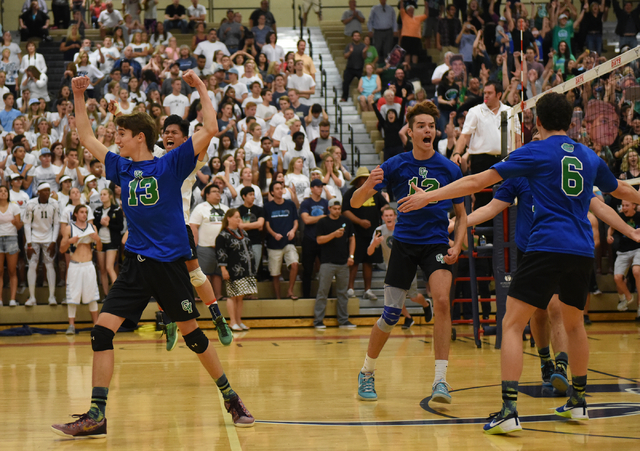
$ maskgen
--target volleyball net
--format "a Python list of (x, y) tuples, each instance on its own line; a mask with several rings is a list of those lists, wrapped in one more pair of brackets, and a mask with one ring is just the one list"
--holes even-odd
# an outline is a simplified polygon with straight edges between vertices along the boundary
[[(574, 106), (573, 118), (568, 134), (574, 140), (590, 147), (607, 162), (616, 175), (625, 174), (629, 167), (629, 158), (637, 157), (637, 151), (640, 146), (640, 45), (611, 59), (598, 64), (593, 54), (587, 55), (581, 62), (587, 70), (559, 83), (558, 71), (556, 69), (549, 79), (553, 87), (513, 107), (508, 116), (511, 142), (515, 142), (516, 121), (530, 129), (531, 125), (535, 125), (536, 112), (535, 105), (540, 98), (550, 92), (564, 94)], [(565, 68), (572, 67), (564, 73), (575, 73), (574, 64), (565, 64)], [(640, 184), (640, 177), (627, 181), (635, 185)]]

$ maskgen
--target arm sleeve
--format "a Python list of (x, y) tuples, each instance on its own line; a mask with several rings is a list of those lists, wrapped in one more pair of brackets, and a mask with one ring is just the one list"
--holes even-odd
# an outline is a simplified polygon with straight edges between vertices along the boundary
[(299, 210), (300, 215), (304, 213), (310, 214), (310, 210), (309, 206), (310, 202), (306, 199), (301, 203), (300, 208), (300, 212)]
[(30, 243), (31, 241), (31, 223), (33, 216), (33, 208), (31, 203), (28, 203), (26, 208), (25, 210), (23, 222), (24, 222), (25, 236), (26, 243)]
[(55, 243), (59, 234), (60, 228), (60, 220), (59, 207), (56, 200), (53, 204), (54, 206), (53, 228), (53, 232), (52, 241)]
[(195, 168), (197, 160), (197, 158), (194, 154), (192, 139), (190, 138), (176, 150), (169, 153), (162, 157), (162, 159), (168, 159), (166, 162), (179, 180), (185, 180)]
[(120, 168), (120, 156), (112, 152), (108, 152), (105, 156), (105, 172), (106, 178), (110, 180), (115, 184), (121, 186), (120, 175), (119, 176)]
[(192, 224), (197, 225), (201, 225), (203, 221), (202, 212), (201, 214), (202, 209), (197, 206), (196, 207), (191, 214), (189, 219), (189, 223)]
[(504, 182), (496, 192), (494, 196), (495, 199), (511, 204), (513, 204), (517, 196), (515, 183), (515, 179), (509, 179)]
[(477, 125), (478, 121), (477, 114), (473, 109), (470, 109), (466, 117), (463, 127), (462, 134), (473, 134), (476, 130)]
[(219, 266), (227, 266), (228, 260), (228, 254), (226, 251), (226, 240), (223, 235), (219, 234), (216, 238), (216, 253)]
[(328, 234), (325, 227), (326, 222), (324, 218), (319, 220), (316, 224), (316, 236), (323, 236)]

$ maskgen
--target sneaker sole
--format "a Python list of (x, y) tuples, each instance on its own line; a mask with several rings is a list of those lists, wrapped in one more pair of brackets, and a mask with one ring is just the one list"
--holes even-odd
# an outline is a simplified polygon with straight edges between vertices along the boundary
[(53, 431), (56, 435), (64, 437), (70, 440), (74, 440), (97, 439), (105, 439), (107, 436), (107, 434), (100, 434), (84, 436), (75, 436), (69, 435), (53, 427), (51, 427), (52, 433)]
[(359, 394), (358, 393), (357, 397), (359, 400), (367, 402), (373, 402), (378, 400), (377, 395), (375, 398), (365, 397), (364, 397)]
[(488, 430), (484, 430), (484, 433), (490, 435), (500, 435), (509, 434), (515, 432), (520, 432), (522, 431), (522, 427), (520, 423), (519, 423), (512, 427), (510, 427), (504, 428), (503, 425), (499, 425), (492, 428)]
[(573, 411), (575, 410), (571, 410), (560, 412), (556, 409), (555, 412), (556, 415), (567, 419), (579, 421), (589, 420), (588, 411), (586, 415), (587, 416), (580, 414), (576, 414), (578, 413)]
[(234, 423), (234, 426), (240, 428), (249, 428), (254, 426), (255, 424), (255, 419), (253, 422), (249, 423)]
[(568, 390), (569, 386), (569, 382), (566, 378), (562, 376), (557, 374), (553, 374), (551, 377), (550, 381), (552, 386), (559, 392), (564, 393)]
[(431, 401), (438, 403), (449, 404), (453, 403), (451, 397), (446, 397), (448, 396), (435, 394), (433, 395), (432, 396)]

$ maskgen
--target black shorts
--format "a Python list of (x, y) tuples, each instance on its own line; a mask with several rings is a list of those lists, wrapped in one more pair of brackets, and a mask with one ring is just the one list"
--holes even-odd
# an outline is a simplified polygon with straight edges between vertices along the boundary
[(188, 236), (189, 244), (191, 251), (192, 256), (189, 260), (194, 260), (198, 258), (197, 253), (197, 245), (196, 247), (194, 236), (191, 228), (187, 223), (186, 227)]
[(118, 277), (112, 286), (104, 302), (102, 311), (137, 323), (152, 296), (173, 321), (185, 321), (199, 317), (194, 300), (193, 291), (185, 261), (181, 259), (171, 262), (162, 262), (125, 251), (125, 258)]
[(589, 282), (593, 268), (594, 258), (569, 254), (535, 251), (537, 252), (527, 252), (521, 260), (509, 288), (509, 296), (541, 309), (546, 309), (553, 294), (557, 292), (562, 303), (583, 310), (589, 290)]
[(374, 264), (383, 263), (383, 257), (380, 245), (378, 246), (372, 255), (368, 255), (367, 250), (371, 242), (372, 237), (360, 235), (356, 233), (355, 235), (356, 243), (354, 255), (354, 264), (367, 263)]
[(446, 244), (433, 244), (421, 245), (404, 243), (396, 239), (394, 239), (384, 284), (405, 290), (409, 290), (416, 273), (418, 265), (423, 270), (425, 281), (427, 283), (432, 273), (438, 270), (446, 270), (451, 272), (452, 266), (445, 263), (443, 259), (448, 253), (449, 246)]
[(402, 47), (406, 52), (407, 55), (418, 55), (422, 49), (422, 43), (420, 39), (415, 37), (404, 36), (402, 39)]
[(102, 243), (102, 251), (100, 252), (105, 252), (111, 250), (119, 250), (120, 244), (121, 243)]
[[(521, 251), (521, 250), (518, 246), (517, 251), (517, 267), (519, 268), (522, 261), (525, 255), (525, 252)], [(560, 294), (559, 289), (560, 288), (556, 287), (553, 293), (554, 295), (558, 295)]]

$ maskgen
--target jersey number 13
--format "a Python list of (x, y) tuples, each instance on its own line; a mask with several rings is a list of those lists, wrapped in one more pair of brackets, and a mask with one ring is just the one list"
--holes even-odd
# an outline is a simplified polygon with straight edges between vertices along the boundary
[[(128, 205), (135, 208), (139, 203), (145, 206), (150, 206), (155, 204), (159, 201), (159, 196), (157, 179), (154, 177), (143, 177), (145, 178), (131, 180), (128, 187), (129, 189), (129, 194)], [(137, 195), (136, 192), (138, 188), (139, 188), (145, 191)]]

